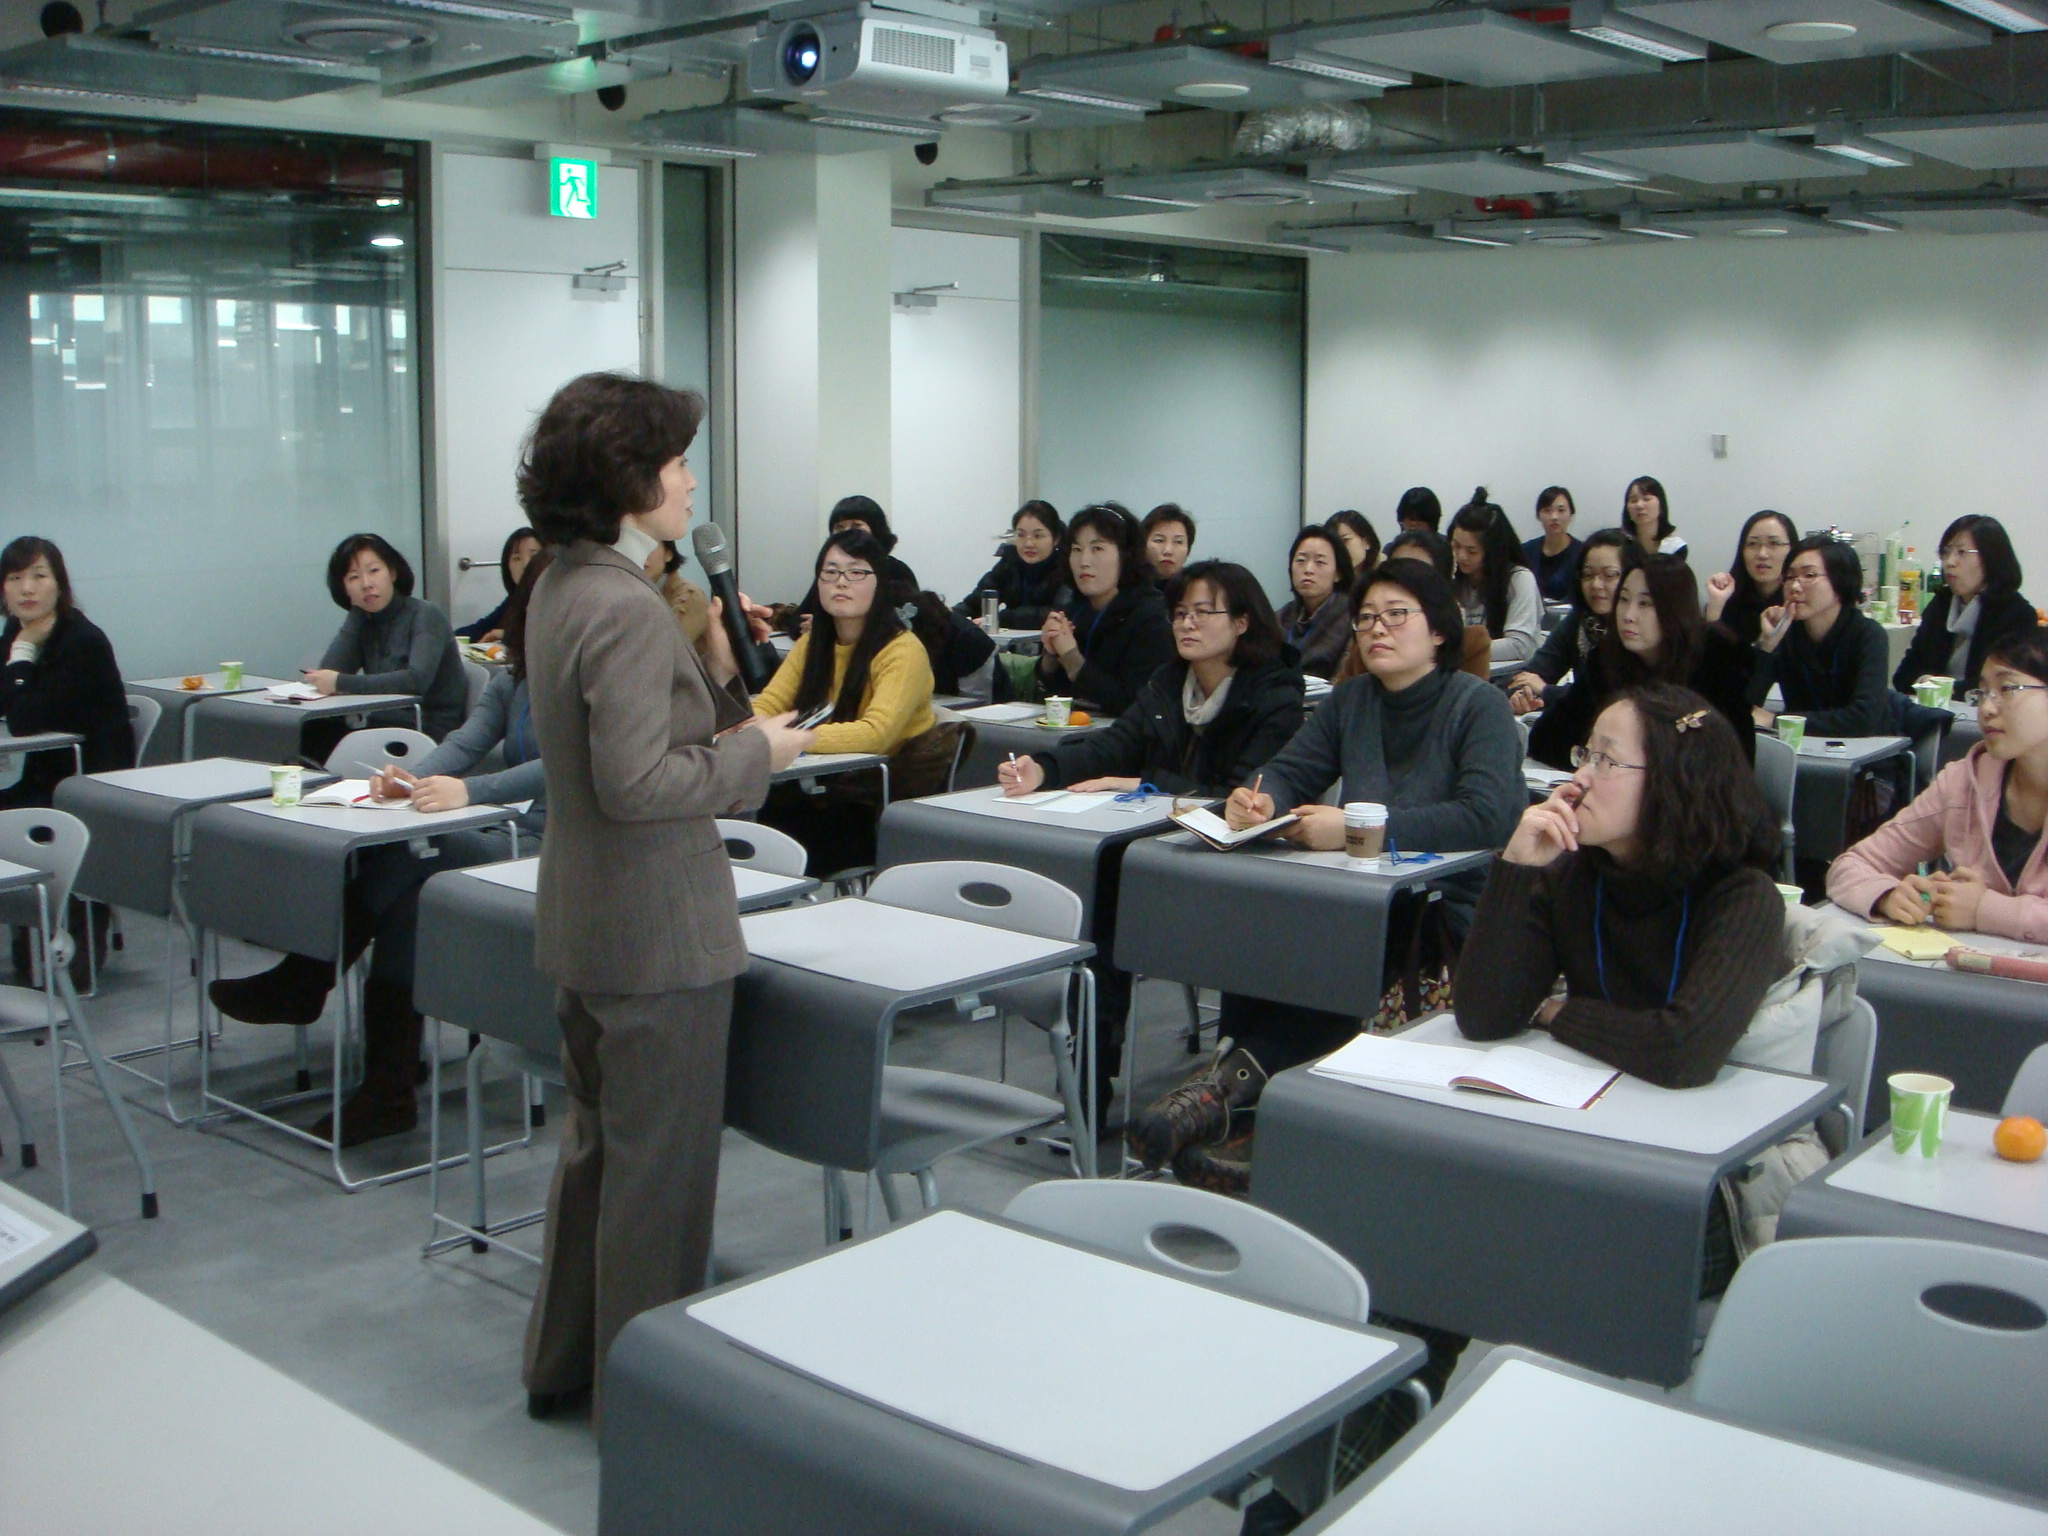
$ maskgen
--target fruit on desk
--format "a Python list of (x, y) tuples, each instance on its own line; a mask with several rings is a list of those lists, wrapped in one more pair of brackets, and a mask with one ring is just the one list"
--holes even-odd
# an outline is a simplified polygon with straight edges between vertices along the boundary
[(1092, 717), (1088, 712), (1076, 710), (1071, 712), (1068, 723), (1073, 726), (1086, 726), (1092, 724)]
[(181, 689), (187, 691), (202, 691), (206, 686), (205, 678), (200, 675), (187, 675), (182, 678), (180, 684)]
[(2016, 1162), (2031, 1162), (2039, 1160), (2048, 1148), (2048, 1131), (2039, 1120), (2026, 1116), (2013, 1116), (2005, 1119), (1996, 1127), (1993, 1139), (1995, 1152), (2003, 1159)]

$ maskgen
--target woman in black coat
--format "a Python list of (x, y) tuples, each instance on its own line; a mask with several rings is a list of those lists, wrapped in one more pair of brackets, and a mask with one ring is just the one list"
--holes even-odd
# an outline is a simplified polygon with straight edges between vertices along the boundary
[(1995, 518), (1968, 514), (1952, 523), (1942, 536), (1940, 550), (1945, 589), (1924, 607), (1912, 642), (1893, 676), (1892, 686), (1906, 694), (1922, 676), (1953, 677), (1956, 696), (1978, 685), (1985, 657), (1993, 648), (2037, 626), (2035, 608), (2019, 591), (2024, 575), (2007, 533)]
[(1035, 500), (1025, 502), (1012, 516), (1010, 537), (993, 566), (954, 610), (969, 620), (979, 620), (985, 596), (998, 598), (998, 624), (1011, 630), (1040, 628), (1049, 613), (1064, 606), (1072, 597), (1060, 548), (1067, 529), (1056, 510), (1047, 502)]
[(1062, 558), (1079, 596), (1064, 609), (1049, 613), (1041, 628), (1042, 655), (1039, 672), (1042, 691), (1049, 696), (1069, 692), (1108, 714), (1119, 714), (1129, 707), (1146, 682), (1173, 655), (1173, 641), (1161, 593), (1147, 578), (1135, 518), (1121, 505), (1106, 503), (1083, 509), (1069, 525)]
[[(7, 618), (0, 640), (6, 659), (0, 678), (0, 709), (13, 736), (58, 730), (83, 736), (81, 755), (87, 773), (134, 767), (135, 746), (121, 674), (108, 636), (76, 608), (65, 562), (57, 546), (45, 539), (26, 535), (0, 549), (0, 590), (4, 590)], [(50, 807), (56, 785), (75, 771), (72, 753), (51, 751), (24, 757), (20, 780), (0, 794), (0, 808)]]

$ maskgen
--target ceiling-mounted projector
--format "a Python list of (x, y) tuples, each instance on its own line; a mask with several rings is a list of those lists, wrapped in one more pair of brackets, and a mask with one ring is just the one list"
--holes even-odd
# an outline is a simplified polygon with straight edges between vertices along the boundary
[(890, 118), (935, 118), (940, 111), (964, 103), (998, 101), (1009, 93), (1007, 46), (993, 33), (978, 25), (979, 11), (927, 0), (913, 11), (865, 4), (807, 14), (793, 7), (762, 24), (747, 53), (747, 86), (757, 95), (844, 111), (873, 113)]

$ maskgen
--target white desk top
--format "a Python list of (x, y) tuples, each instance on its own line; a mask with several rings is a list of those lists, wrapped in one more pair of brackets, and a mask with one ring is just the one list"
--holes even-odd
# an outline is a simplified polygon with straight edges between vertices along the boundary
[[(2042, 959), (2048, 959), (2048, 945), (2001, 936), (1966, 931), (1948, 934), (1956, 946), (1989, 954)], [(1869, 950), (1864, 958), (1925, 969), (1947, 970), (1945, 959), (1915, 960), (1880, 945)], [(1823, 909), (1839, 914), (1851, 921), (1882, 929), (1891, 925), (1881, 918), (1863, 919), (1832, 903), (1826, 903)], [(1968, 972), (1949, 972), (1960, 980), (1970, 982), (1979, 979)]]
[[(293, 1532), (297, 1536), (357, 1536), (366, 1531), (432, 1531), (438, 1536), (546, 1536), (551, 1527), (117, 1281), (88, 1268), (68, 1275), (0, 1319), (0, 1526), (15, 1532), (150, 1536), (171, 1532)], [(198, 1413), (222, 1454), (195, 1458), (189, 1427)]]
[[(791, 899), (815, 887), (817, 882), (808, 877), (776, 875), (735, 866), (732, 870), (736, 895), (741, 904), (766, 905), (778, 899)], [(529, 894), (536, 893), (540, 859), (536, 856), (470, 868), (462, 872), (471, 878)]]
[(869, 768), (887, 762), (883, 754), (850, 752), (825, 754), (807, 753), (801, 754), (786, 767), (771, 774), (771, 783)]
[(491, 804), (473, 804), (456, 810), (428, 813), (417, 811), (410, 802), (368, 804), (359, 806), (278, 807), (265, 800), (236, 802), (232, 808), (240, 812), (351, 835), (368, 835), (371, 841), (391, 841), (440, 835), (480, 826), (506, 823), (514, 814), (509, 808)]
[[(763, 1355), (886, 1408), (1004, 1452), (1130, 1491), (1156, 1488), (1203, 1465), (1369, 1370), (1397, 1347), (1373, 1336), (1268, 1307), (955, 1211), (943, 1212), (688, 1306), (691, 1317)], [(1157, 1392), (1135, 1411), (1130, 1391), (1073, 1390), (1073, 1362), (1104, 1361), (1130, 1386), (1184, 1377), (1191, 1341), (1229, 1341), (1229, 1363), (1211, 1389)], [(1039, 1314), (1052, 1297), (1065, 1298), (1055, 1347), (1014, 1319)]]
[[(223, 757), (212, 757), (193, 761), (98, 773), (88, 776), (95, 782), (180, 801), (214, 800), (238, 796), (271, 793), (270, 765)], [(310, 772), (305, 777), (318, 783), (327, 780), (327, 775)]]
[(49, 877), (46, 871), (5, 860), (0, 860), (0, 891), (7, 891), (36, 885), (47, 881)]
[[(1910, 739), (1903, 736), (1844, 737), (1820, 735), (1809, 728), (1796, 754), (1800, 760), (1859, 765), (1894, 755), (1911, 747)], [(1839, 751), (1829, 751), (1826, 746), (1827, 741), (1841, 741), (1844, 747)]]
[(471, 878), (529, 894), (536, 893), (540, 859), (536, 856), (469, 868), (461, 872)]
[(1467, 1398), (1426, 1421), (1414, 1451), (1327, 1529), (1329, 1536), (1364, 1536), (1368, 1532), (1426, 1532), (1436, 1536), (1611, 1536), (1642, 1531), (1664, 1536), (1795, 1536), (1854, 1531), (1981, 1536), (2048, 1532), (2048, 1513), (1743, 1428), (1521, 1359), (1504, 1360)]
[(80, 1257), (91, 1250), (89, 1244), (78, 1244), (88, 1229), (67, 1216), (0, 1181), (0, 1295), (32, 1271), (77, 1243)]
[[(1630, 1143), (1707, 1156), (1720, 1155), (1791, 1112), (1826, 1087), (1819, 1079), (1785, 1075), (1726, 1065), (1711, 1085), (1685, 1090), (1664, 1089), (1624, 1074), (1602, 1098), (1587, 1109), (1563, 1109), (1476, 1091), (1378, 1084), (1355, 1091), (1390, 1094), (1450, 1106), (1471, 1112)], [(1452, 1014), (1444, 1013), (1418, 1023), (1400, 1035), (1418, 1042), (1472, 1048), (1476, 1045), (1459, 1034)], [(1536, 1031), (1515, 1037), (1512, 1043), (1564, 1060), (1596, 1066), (1595, 1060)]]
[(394, 706), (418, 704), (419, 696), (410, 694), (372, 693), (338, 693), (327, 697), (299, 700), (274, 700), (259, 692), (243, 692), (234, 694), (214, 694), (204, 696), (225, 704), (267, 710), (290, 709), (310, 717), (330, 714), (380, 710)]
[(224, 674), (218, 670), (192, 675), (203, 677), (206, 686), (199, 689), (185, 689), (183, 676), (177, 676), (128, 681), (124, 686), (182, 695), (194, 699), (230, 693), (259, 692), (268, 687), (281, 684), (290, 680), (259, 675), (245, 671), (241, 687), (231, 691), (224, 688)]
[[(1172, 795), (1148, 796), (1142, 800), (1118, 801), (1114, 794), (1062, 799), (1034, 806), (1005, 796), (999, 787), (990, 786), (927, 797), (915, 803), (986, 817), (1105, 834), (1134, 832), (1166, 823), (1175, 802)], [(1062, 804), (1071, 807), (1085, 803), (1085, 808), (1061, 810)]]
[(750, 955), (813, 972), (906, 994), (972, 986), (981, 978), (1035, 964), (1051, 969), (1068, 962), (1078, 945), (971, 922), (890, 906), (864, 899), (846, 899), (743, 917), (742, 930)]
[[(1281, 841), (1269, 840), (1223, 852), (1203, 847), (1204, 852), (1220, 859), (1235, 860), (1251, 858), (1340, 870), (1360, 876), (1407, 881), (1432, 879), (1489, 862), (1493, 856), (1492, 850), (1455, 851), (1438, 854), (1424, 862), (1389, 863), (1385, 858), (1366, 861), (1353, 860), (1343, 851), (1306, 850)], [(1162, 836), (1158, 841), (1178, 847), (1196, 847), (1199, 841), (1192, 833), (1179, 831)]]
[(0, 757), (15, 752), (30, 752), (77, 745), (83, 743), (84, 737), (77, 733), (54, 730), (17, 735), (0, 725)]
[(2048, 1158), (2034, 1163), (2017, 1163), (1998, 1158), (1991, 1145), (1997, 1118), (1950, 1109), (1940, 1148), (1934, 1158), (1894, 1153), (1889, 1138), (1873, 1144), (1826, 1179), (1830, 1187), (1958, 1217), (2048, 1235)]

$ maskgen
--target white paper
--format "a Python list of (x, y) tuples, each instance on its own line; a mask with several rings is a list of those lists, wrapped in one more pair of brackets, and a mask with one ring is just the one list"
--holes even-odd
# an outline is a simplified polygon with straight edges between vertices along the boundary
[(264, 688), (263, 693), (266, 698), (280, 701), (295, 700), (309, 701), (321, 697), (317, 689), (308, 684), (300, 683), (283, 683)]
[(10, 1207), (0, 1203), (0, 1263), (11, 1259), (48, 1240), (51, 1235), (49, 1231)]
[(1021, 723), (1036, 719), (1042, 712), (1042, 706), (1029, 703), (1005, 703), (986, 705), (955, 711), (960, 718), (987, 723)]
[(309, 807), (333, 807), (372, 810), (408, 811), (413, 808), (409, 799), (369, 800), (370, 781), (366, 779), (342, 779), (302, 796), (300, 804)]
[(1616, 1077), (1615, 1069), (1569, 1062), (1511, 1045), (1473, 1049), (1362, 1035), (1309, 1070), (1316, 1075), (1368, 1085), (1391, 1081), (1409, 1086), (1484, 1091), (1492, 1087), (1535, 1102), (1566, 1109), (1583, 1109)]
[(1205, 808), (1197, 807), (1180, 812), (1172, 818), (1176, 823), (1213, 842), (1229, 847), (1253, 841), (1294, 822), (1297, 818), (1290, 813), (1249, 828), (1240, 830), (1231, 828), (1226, 819)]
[(1059, 799), (1040, 805), (1039, 809), (1049, 814), (1078, 815), (1109, 806), (1117, 798), (1114, 791), (1084, 793), (1064, 792)]

